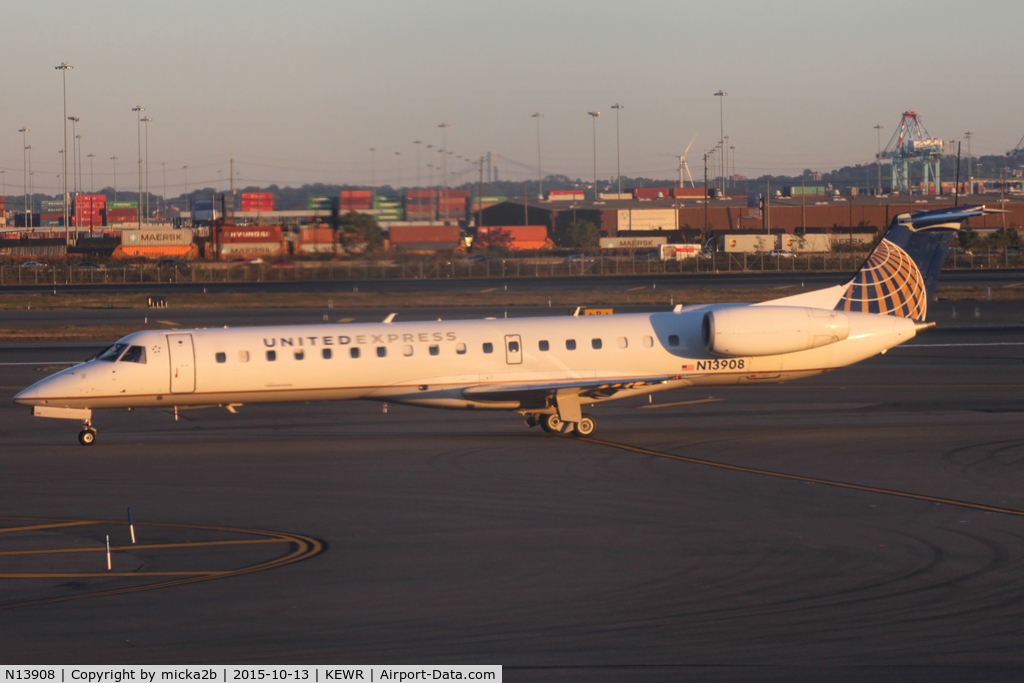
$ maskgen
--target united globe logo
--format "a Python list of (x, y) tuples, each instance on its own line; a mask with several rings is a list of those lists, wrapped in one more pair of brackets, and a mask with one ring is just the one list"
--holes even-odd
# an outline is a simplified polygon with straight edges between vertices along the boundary
[(925, 320), (927, 305), (927, 295), (924, 280), (916, 264), (904, 250), (887, 239), (883, 239), (872, 253), (863, 267), (849, 284), (846, 292), (836, 308), (845, 311), (886, 314), (918, 320)]

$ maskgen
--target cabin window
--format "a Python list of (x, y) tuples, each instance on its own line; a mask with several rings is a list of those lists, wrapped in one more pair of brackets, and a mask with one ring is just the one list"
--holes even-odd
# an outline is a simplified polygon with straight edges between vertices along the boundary
[(118, 343), (109, 347), (98, 355), (96, 359), (111, 362), (115, 362), (120, 355), (128, 346), (128, 344)]
[(295, 360), (303, 360), (304, 358), (304, 350), (300, 349), (294, 352), (294, 356)]
[(350, 349), (350, 357), (354, 359), (358, 359), (360, 356), (360, 348), (358, 347), (354, 347)]
[(467, 348), (465, 343), (457, 343), (456, 346), (456, 353), (460, 355), (466, 354)]
[(382, 358), (387, 356), (387, 347), (383, 346), (378, 346), (380, 347), (376, 347), (376, 356)]
[(266, 357), (267, 361), (275, 361), (276, 359), (276, 351), (274, 350), (270, 350), (266, 351)]
[(491, 343), (483, 343), (482, 350), (483, 348), (483, 353), (488, 354), (493, 353), (493, 344)]
[(402, 349), (403, 351), (403, 355), (407, 357), (412, 356), (413, 354), (413, 349), (412, 345), (404, 345)]
[(576, 348), (576, 341), (573, 339), (568, 339), (565, 343), (567, 351), (568, 350), (575, 350)]
[(430, 345), (429, 348), (429, 353), (431, 356), (435, 356), (439, 355), (439, 346), (437, 345)]
[(599, 338), (596, 338), (592, 339), (592, 348), (596, 350), (600, 350), (602, 347), (602, 340)]
[(548, 351), (549, 349), (549, 342), (546, 340), (541, 340), (538, 345), (540, 351)]
[(518, 341), (512, 340), (508, 342), (508, 351), (511, 353), (519, 353), (520, 349), (520, 345)]
[(668, 340), (668, 345), (671, 347), (675, 347), (679, 346), (679, 339), (678, 335), (669, 335)]
[(644, 336), (642, 342), (643, 340), (643, 346), (649, 348), (653, 347), (653, 338), (650, 336)]
[(131, 362), (145, 364), (146, 362), (146, 357), (145, 348), (142, 346), (131, 346), (120, 358), (120, 362)]
[(239, 361), (244, 363), (249, 361), (249, 351), (238, 351), (238, 357)]
[[(222, 352), (217, 352), (215, 355), (216, 363), (226, 363), (226, 353)], [(129, 354), (125, 354), (126, 357)], [(121, 359), (124, 360), (124, 358)]]
[(321, 352), (322, 354), (322, 358), (328, 360), (332, 358), (332, 349), (328, 348), (323, 348)]
[(617, 345), (619, 349), (624, 349), (628, 347), (628, 341), (626, 337), (617, 337)]

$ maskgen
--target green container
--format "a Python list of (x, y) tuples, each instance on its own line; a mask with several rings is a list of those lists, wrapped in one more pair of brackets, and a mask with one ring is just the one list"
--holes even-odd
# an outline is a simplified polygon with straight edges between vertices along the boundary
[(138, 201), (120, 201), (118, 202), (108, 201), (106, 205), (107, 209), (138, 209)]
[(310, 197), (307, 201), (307, 210), (331, 210), (331, 200), (327, 197)]

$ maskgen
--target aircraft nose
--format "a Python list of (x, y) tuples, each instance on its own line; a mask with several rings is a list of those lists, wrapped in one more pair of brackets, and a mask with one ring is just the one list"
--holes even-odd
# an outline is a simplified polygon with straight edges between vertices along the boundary
[(41, 381), (23, 390), (14, 396), (13, 401), (14, 403), (22, 405), (35, 405), (41, 398), (41, 393), (39, 387)]

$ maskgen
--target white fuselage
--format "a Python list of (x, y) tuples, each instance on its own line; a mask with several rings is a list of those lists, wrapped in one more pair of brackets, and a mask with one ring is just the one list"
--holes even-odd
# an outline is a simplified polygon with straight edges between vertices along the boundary
[[(849, 313), (849, 336), (842, 341), (795, 353), (744, 357), (723, 357), (707, 352), (701, 334), (702, 315), (721, 306), (692, 306), (677, 312), (601, 316), (524, 318), (480, 320), (143, 331), (124, 337), (122, 344), (145, 347), (145, 362), (92, 360), (48, 377), (20, 393), (15, 400), (20, 404), (72, 408), (183, 406), (358, 399), (384, 400), (436, 407), (540, 411), (544, 405), (530, 405), (526, 398), (480, 399), (473, 396), (476, 388), (602, 381), (614, 382), (661, 376), (669, 378), (659, 384), (615, 393), (613, 399), (676, 387), (781, 382), (852, 364), (907, 341), (915, 335), (914, 321), (887, 315)], [(579, 398), (581, 403), (596, 403), (608, 398), (592, 396)]]

